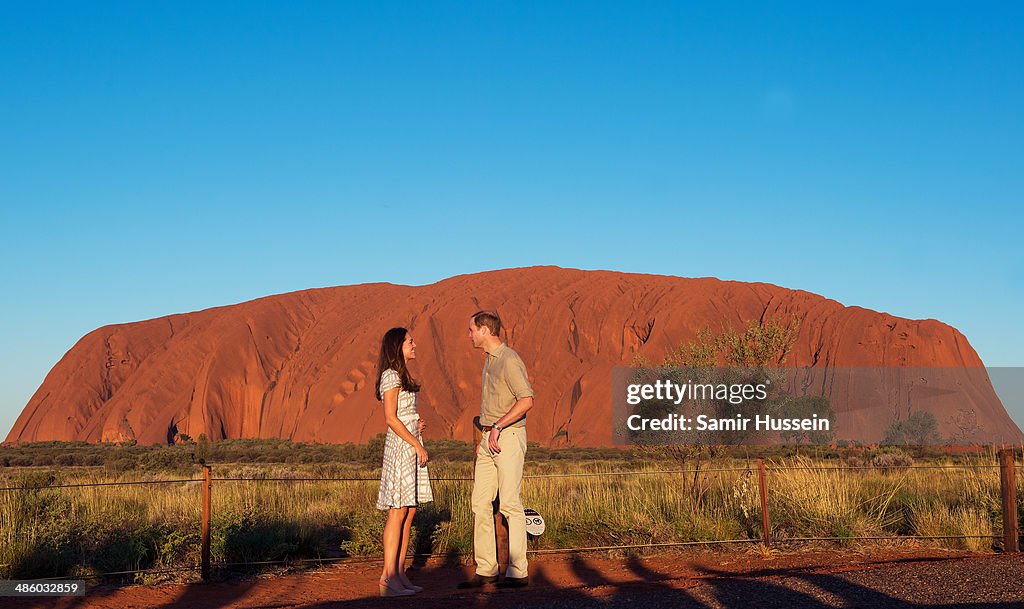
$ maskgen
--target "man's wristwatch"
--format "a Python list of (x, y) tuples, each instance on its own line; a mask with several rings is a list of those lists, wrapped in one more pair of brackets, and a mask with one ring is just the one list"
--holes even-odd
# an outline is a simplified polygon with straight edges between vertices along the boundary
[(499, 433), (503, 430), (502, 426), (498, 425), (494, 424), (496, 425), (492, 425), (492, 429), (499, 431)]

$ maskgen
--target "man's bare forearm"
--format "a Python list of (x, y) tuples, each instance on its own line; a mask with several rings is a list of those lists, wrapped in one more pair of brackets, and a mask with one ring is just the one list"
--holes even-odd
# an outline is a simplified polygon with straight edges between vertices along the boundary
[(515, 422), (524, 416), (533, 406), (535, 398), (531, 397), (525, 397), (517, 401), (509, 411), (495, 422), (494, 424), (502, 427)]

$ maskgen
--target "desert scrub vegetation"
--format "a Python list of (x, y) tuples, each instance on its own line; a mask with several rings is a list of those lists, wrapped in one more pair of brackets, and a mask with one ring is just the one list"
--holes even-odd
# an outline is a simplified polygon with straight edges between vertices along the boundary
[[(15, 467), (104, 467), (117, 471), (133, 470), (152, 471), (190, 471), (196, 463), (221, 464), (286, 464), (290, 465), (345, 464), (379, 465), (383, 449), (384, 434), (380, 433), (365, 444), (334, 444), (295, 442), (283, 439), (238, 439), (211, 441), (204, 440), (146, 446), (130, 443), (44, 442), (13, 444), (0, 444), (0, 468)], [(593, 448), (549, 449), (530, 443), (531, 458), (542, 460), (613, 460), (630, 459), (634, 452), (615, 448)], [(428, 440), (431, 457), (438, 460), (468, 462), (473, 460), (473, 449), (469, 443), (455, 440)]]
[[(154, 581), (161, 570), (193, 567), (199, 563), (201, 470), (192, 454), (196, 446), (148, 447), (108, 447), (109, 456), (86, 444), (70, 454), (103, 464), (76, 466), (9, 466), (0, 468), (0, 487), (49, 487), (55, 485), (190, 479), (198, 481), (0, 491), (0, 579), (85, 575), (142, 570), (148, 573), (123, 575), (126, 580)], [(543, 514), (548, 529), (530, 547), (544, 549), (761, 538), (761, 519), (755, 456), (724, 450), (693, 473), (694, 462), (656, 451), (545, 449), (530, 446), (523, 485), (523, 504)], [(756, 454), (767, 457), (770, 513), (774, 540), (824, 536), (850, 546), (856, 537), (969, 536), (923, 542), (931, 545), (976, 551), (990, 550), (1001, 525), (997, 468), (922, 469), (912, 465), (993, 465), (992, 454), (942, 455), (891, 450), (773, 451)], [(216, 564), (375, 556), (381, 552), (382, 515), (375, 507), (381, 447), (300, 445), (279, 441), (230, 441), (225, 447), (213, 442), (200, 457), (213, 467), (211, 559)], [(471, 450), (468, 444), (449, 442), (430, 451), (435, 502), (422, 505), (414, 518), (413, 551), (462, 557), (472, 549)], [(238, 463), (263, 443), (271, 445), (258, 462)], [(30, 458), (59, 449), (51, 444)], [(321, 478), (363, 478), (367, 480), (325, 480)], [(301, 455), (289, 461), (288, 449)], [(283, 460), (267, 462), (268, 454)], [(196, 577), (187, 570), (179, 577)]]

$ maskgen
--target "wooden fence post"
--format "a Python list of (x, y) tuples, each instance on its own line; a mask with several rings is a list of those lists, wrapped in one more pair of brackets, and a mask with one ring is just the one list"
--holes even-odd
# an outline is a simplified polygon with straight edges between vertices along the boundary
[(1004, 552), (1019, 552), (1018, 512), (1014, 453), (1013, 449), (1003, 449), (999, 452), (1003, 523)]
[(768, 507), (768, 493), (766, 471), (765, 464), (763, 458), (758, 458), (758, 465), (759, 492), (761, 504), (762, 522), (763, 536), (762, 541), (766, 546), (770, 544), (770, 532), (771, 528)]
[(202, 508), (201, 533), (201, 577), (203, 581), (208, 581), (210, 577), (210, 540), (211, 518), (211, 491), (212, 483), (211, 468), (207, 465), (203, 465)]

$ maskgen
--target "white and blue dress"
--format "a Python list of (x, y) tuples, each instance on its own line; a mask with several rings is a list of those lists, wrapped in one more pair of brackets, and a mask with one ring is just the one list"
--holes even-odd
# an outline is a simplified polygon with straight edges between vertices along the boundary
[[(380, 487), (376, 507), (382, 511), (393, 507), (416, 506), (421, 503), (433, 501), (427, 466), (419, 466), (415, 448), (400, 437), (389, 426), (385, 437)], [(407, 391), (402, 387), (398, 372), (392, 369), (387, 369), (381, 374), (380, 394), (399, 386), (397, 416), (409, 431), (422, 442), (418, 429), (419, 416), (416, 409), (416, 393)]]

